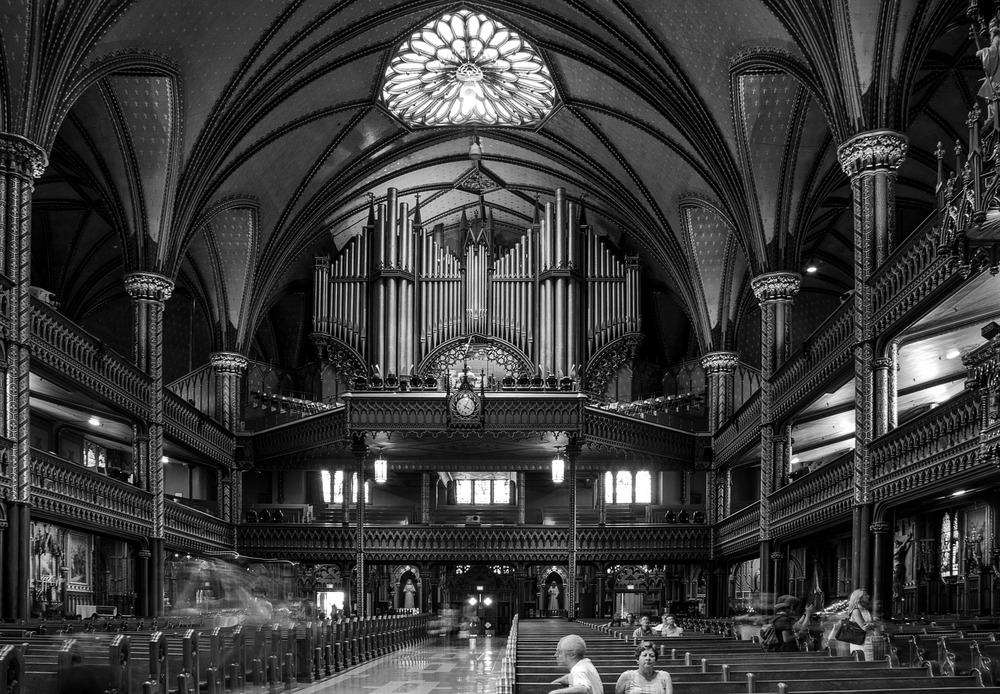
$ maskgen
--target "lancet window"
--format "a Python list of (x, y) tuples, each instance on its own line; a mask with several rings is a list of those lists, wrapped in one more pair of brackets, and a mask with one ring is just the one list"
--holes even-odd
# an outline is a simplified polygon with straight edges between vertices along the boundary
[[(321, 473), (321, 482), (323, 499), (324, 503), (343, 503), (344, 495), (344, 470), (337, 470), (331, 475), (330, 471), (324, 470)], [(351, 496), (351, 503), (357, 503), (357, 473), (352, 473)], [(365, 503), (371, 503), (371, 492), (370, 485), (367, 481), (365, 484)]]

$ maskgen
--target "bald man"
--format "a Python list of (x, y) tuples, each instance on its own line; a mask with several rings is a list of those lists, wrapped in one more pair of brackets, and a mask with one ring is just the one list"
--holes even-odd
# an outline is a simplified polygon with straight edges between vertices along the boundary
[(560, 684), (562, 688), (552, 690), (548, 694), (603, 694), (603, 686), (599, 675), (590, 659), (585, 657), (586, 651), (585, 641), (579, 635), (569, 635), (564, 637), (559, 641), (555, 655), (558, 666), (568, 669), (568, 674), (554, 681), (553, 684)]

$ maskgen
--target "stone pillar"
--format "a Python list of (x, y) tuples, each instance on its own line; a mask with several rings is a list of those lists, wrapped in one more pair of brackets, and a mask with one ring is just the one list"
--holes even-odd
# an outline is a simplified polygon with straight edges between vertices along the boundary
[(874, 384), (874, 437), (883, 436), (889, 429), (889, 375), (893, 364), (891, 360), (885, 357), (873, 360)]
[(889, 524), (882, 521), (877, 521), (870, 524), (869, 529), (872, 535), (872, 542), (874, 549), (873, 570), (871, 586), (872, 609), (873, 617), (879, 619), (892, 613), (891, 604), (887, 606), (884, 601), (887, 595), (891, 597), (891, 591), (886, 591), (885, 578), (885, 551), (886, 539), (889, 529)]
[(0, 271), (11, 283), (7, 296), (6, 326), (2, 337), (6, 358), (2, 392), (4, 415), (0, 433), (11, 441), (10, 486), (2, 491), (8, 502), (8, 528), (2, 561), (6, 575), (6, 587), (4, 616), (25, 620), (29, 614), (30, 488), (30, 450), (29, 359), (31, 344), (30, 316), (31, 208), (35, 178), (41, 176), (48, 164), (46, 153), (33, 142), (14, 134), (0, 133), (0, 223), (4, 227), (0, 239)]
[(790, 349), (791, 308), (793, 299), (801, 284), (801, 275), (789, 272), (772, 272), (753, 278), (751, 286), (760, 304), (761, 314), (761, 394), (760, 399), (761, 425), (760, 455), (761, 459), (759, 516), (760, 524), (760, 547), (761, 585), (763, 589), (771, 585), (770, 572), (770, 542), (771, 538), (770, 497), (776, 485), (774, 426), (772, 412), (774, 392), (771, 380), (777, 370), (788, 357)]
[(595, 492), (597, 496), (598, 524), (602, 527), (606, 526), (607, 511), (606, 496), (606, 475), (604, 471), (599, 471), (595, 487)]
[(420, 508), (421, 512), (421, 524), (426, 525), (430, 525), (431, 497), (430, 472), (424, 471), (421, 476), (421, 504)]
[(150, 606), (153, 601), (153, 591), (155, 587), (151, 582), (151, 578), (149, 568), (151, 554), (149, 550), (141, 549), (136, 553), (137, 573), (137, 585), (139, 592), (137, 609), (139, 616), (146, 617), (153, 616), (152, 611)]
[(526, 521), (526, 486), (525, 473), (518, 471), (517, 476), (517, 524), (523, 526)]
[(420, 573), (421, 588), (420, 593), (420, 602), (419, 607), (421, 612), (428, 613), (433, 611), (433, 601), (431, 581), (432, 575), (429, 570), (421, 570)]
[(580, 452), (580, 446), (573, 438), (565, 450), (566, 464), (566, 471), (565, 478), (568, 486), (569, 500), (568, 555), (568, 566), (565, 602), (568, 620), (573, 621), (575, 617), (576, 593), (577, 530), (577, 462)]
[(734, 411), (734, 376), (736, 367), (738, 363), (738, 354), (734, 352), (717, 351), (705, 354), (701, 359), (701, 363), (705, 371), (708, 389), (708, 399), (709, 433), (713, 433), (723, 424), (727, 421)]
[(350, 527), (349, 515), (350, 503), (353, 491), (353, 471), (349, 468), (345, 468), (343, 476), (342, 516), (342, 527)]
[(852, 565), (852, 584), (854, 588), (864, 587), (871, 575), (868, 523), (864, 519), (870, 519), (872, 470), (869, 449), (875, 433), (875, 401), (874, 392), (875, 344), (872, 290), (868, 280), (892, 250), (895, 234), (895, 199), (896, 171), (905, 157), (909, 140), (901, 133), (883, 130), (858, 134), (838, 148), (838, 158), (843, 170), (851, 179), (854, 225), (854, 286), (853, 305), (855, 381), (855, 442), (853, 478), (855, 512), (853, 521), (854, 553), (859, 559)]
[(365, 512), (364, 484), (365, 476), (365, 462), (368, 451), (363, 434), (354, 434), (351, 450), (355, 457), (358, 482), (356, 530), (356, 575), (357, 617), (362, 618), (366, 616), (366, 573), (364, 534)]
[(779, 551), (775, 551), (770, 553), (770, 559), (772, 563), (772, 569), (773, 581), (770, 589), (775, 596), (779, 596), (785, 593), (786, 589), (782, 587), (785, 582), (785, 577), (783, 573), (785, 556), (783, 552)]
[(132, 445), (134, 480), (135, 485), (141, 489), (148, 491), (151, 466), (151, 462), (149, 456), (149, 437), (144, 429), (139, 424), (133, 424), (132, 429), (133, 438)]
[[(152, 527), (150, 537), (150, 550), (154, 557), (158, 557), (156, 566), (162, 567), (165, 532), (165, 513), (163, 459), (164, 406), (162, 357), (163, 337), (163, 312), (165, 302), (170, 298), (174, 285), (169, 278), (150, 272), (135, 272), (124, 276), (125, 289), (132, 301), (133, 313), (133, 357), (137, 367), (151, 376), (148, 428), (149, 488), (153, 502)], [(152, 579), (156, 586), (153, 595), (154, 603), (151, 607), (151, 614), (162, 615), (163, 578), (162, 571), (156, 570)]]
[(248, 359), (241, 354), (230, 352), (215, 352), (210, 355), (210, 361), (215, 377), (215, 393), (214, 416), (217, 421), (233, 433), (241, 428), (242, 412), (242, 379), (248, 365)]

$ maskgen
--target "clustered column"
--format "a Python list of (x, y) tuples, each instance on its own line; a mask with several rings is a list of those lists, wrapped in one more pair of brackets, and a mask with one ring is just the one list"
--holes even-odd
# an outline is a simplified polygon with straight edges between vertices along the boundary
[(706, 374), (708, 389), (708, 399), (709, 433), (713, 433), (730, 418), (733, 412), (734, 398), (734, 376), (738, 361), (738, 354), (734, 352), (717, 351), (706, 354), (702, 357), (701, 362)]
[(149, 605), (150, 614), (159, 616), (162, 612), (165, 523), (163, 452), (164, 407), (162, 353), (164, 303), (170, 298), (174, 285), (169, 278), (150, 272), (135, 272), (124, 276), (125, 289), (132, 301), (133, 313), (133, 355), (136, 366), (150, 376), (150, 398), (148, 418), (148, 435), (147, 460), (139, 462), (147, 468), (148, 490), (152, 497), (153, 509), (150, 541), (151, 563), (149, 575), (151, 599)]
[(3, 557), (3, 615), (21, 619), (28, 618), (28, 599), (30, 531), (30, 448), (29, 385), (30, 324), (31, 208), (35, 178), (40, 177), (49, 163), (41, 147), (18, 135), (0, 133), (0, 217), (3, 228), (0, 243), (4, 244), (0, 258), (3, 273), (11, 284), (8, 294), (8, 332), (5, 336), (6, 360), (2, 393), (4, 413), (2, 433), (10, 442), (10, 487), (5, 492), (8, 502), (8, 528)]
[[(357, 513), (356, 524), (356, 585), (357, 617), (364, 617), (366, 612), (365, 575), (366, 568), (365, 561), (364, 528), (365, 504), (364, 491), (365, 461), (368, 451), (363, 436), (356, 435), (351, 449), (356, 458), (357, 484), (357, 496), (356, 509)], [(349, 475), (345, 474), (345, 480)]]
[(801, 286), (801, 275), (789, 272), (772, 272), (753, 278), (751, 286), (760, 304), (761, 312), (761, 391), (760, 401), (761, 441), (760, 500), (759, 505), (761, 586), (766, 589), (772, 584), (770, 560), (771, 548), (771, 530), (770, 495), (775, 487), (775, 448), (773, 414), (774, 388), (771, 380), (780, 365), (787, 359), (790, 349), (791, 311), (793, 298)]
[[(215, 397), (214, 410), (216, 420), (230, 431), (236, 432), (241, 429), (241, 418), (242, 396), (241, 387), (243, 375), (247, 370), (248, 360), (243, 355), (231, 352), (217, 352), (210, 355), (210, 361), (215, 377)], [(228, 476), (219, 487), (222, 492), (223, 518), (231, 523), (238, 523), (242, 517), (242, 472), (235, 468), (235, 450), (233, 464)]]
[(576, 590), (577, 532), (577, 495), (576, 490), (577, 462), (580, 452), (580, 447), (574, 439), (567, 447), (565, 452), (567, 465), (565, 478), (568, 486), (569, 498), (568, 560), (567, 585), (565, 599), (567, 618), (571, 621), (575, 619)]
[(852, 567), (852, 585), (865, 588), (871, 578), (869, 528), (871, 517), (871, 475), (870, 445), (875, 435), (875, 418), (876, 404), (874, 386), (876, 352), (872, 287), (868, 281), (891, 251), (895, 234), (895, 197), (896, 171), (905, 157), (908, 145), (906, 135), (890, 131), (874, 131), (857, 135), (838, 148), (838, 158), (843, 170), (851, 179), (854, 222), (854, 285), (853, 306), (855, 381), (855, 442), (853, 476), (854, 497), (853, 542), (858, 559)]

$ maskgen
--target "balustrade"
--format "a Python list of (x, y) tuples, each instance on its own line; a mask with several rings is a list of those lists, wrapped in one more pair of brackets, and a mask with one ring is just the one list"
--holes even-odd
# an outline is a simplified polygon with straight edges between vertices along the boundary
[(748, 548), (757, 544), (759, 536), (760, 526), (759, 515), (760, 503), (757, 501), (731, 514), (719, 522), (716, 531), (716, 551), (724, 550), (728, 553)]
[(175, 502), (168, 502), (165, 507), (165, 521), (166, 533), (173, 543), (183, 548), (198, 551), (210, 551), (224, 549), (233, 549), (235, 541), (235, 529), (233, 525), (205, 512), (194, 509)]
[(815, 526), (819, 522), (838, 516), (849, 517), (852, 505), (852, 493), (853, 451), (849, 451), (840, 457), (816, 470), (810, 472), (771, 494), (772, 533), (775, 538), (790, 530), (805, 525)]
[(760, 412), (760, 391), (756, 390), (719, 430), (714, 439), (716, 461), (729, 461), (737, 452), (742, 450), (752, 442), (759, 440)]
[(149, 534), (152, 520), (152, 496), (128, 484), (108, 477), (42, 451), (31, 449), (31, 502), (35, 509), (46, 513), (57, 514), (68, 522), (85, 521), (91, 524), (140, 536)]
[(222, 461), (231, 460), (235, 449), (235, 436), (220, 423), (204, 414), (171, 391), (164, 390), (164, 421), (166, 433), (182, 441), (193, 448), (213, 459)]

